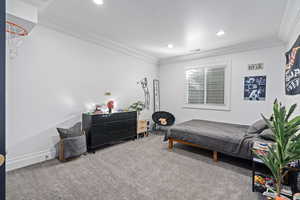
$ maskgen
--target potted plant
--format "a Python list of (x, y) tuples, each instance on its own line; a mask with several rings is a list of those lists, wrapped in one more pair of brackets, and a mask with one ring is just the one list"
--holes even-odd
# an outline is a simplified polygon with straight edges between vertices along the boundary
[(129, 107), (129, 110), (132, 110), (137, 112), (138, 116), (139, 116), (141, 111), (145, 108), (145, 104), (143, 103), (144, 102), (138, 101), (134, 103)]
[(295, 161), (300, 159), (300, 135), (298, 131), (300, 130), (300, 116), (297, 116), (290, 120), (291, 117), (296, 108), (296, 104), (292, 105), (288, 110), (280, 103), (276, 100), (273, 106), (273, 115), (272, 120), (267, 119), (266, 117), (262, 115), (268, 126), (273, 132), (275, 141), (273, 145), (269, 146), (268, 153), (264, 155), (260, 155), (256, 154), (264, 163), (270, 170), (275, 180), (276, 184), (276, 200), (281, 200), (286, 198), (281, 197), (281, 193), (283, 177), (287, 174), (288, 170), (284, 170), (290, 162)]

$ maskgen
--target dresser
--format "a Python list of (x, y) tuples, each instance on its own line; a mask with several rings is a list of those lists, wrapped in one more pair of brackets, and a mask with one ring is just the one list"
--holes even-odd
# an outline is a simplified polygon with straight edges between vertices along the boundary
[(92, 152), (106, 144), (111, 144), (123, 140), (136, 138), (137, 134), (137, 112), (118, 112), (120, 113), (102, 114), (92, 114), (84, 113), (82, 117), (82, 121), (83, 131), (85, 132), (87, 141), (87, 148), (89, 152)]

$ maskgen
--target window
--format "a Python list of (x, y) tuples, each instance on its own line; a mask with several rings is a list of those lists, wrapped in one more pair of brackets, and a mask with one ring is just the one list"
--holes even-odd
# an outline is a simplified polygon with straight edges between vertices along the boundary
[(225, 68), (223, 67), (221, 68), (215, 68), (207, 69), (206, 74), (206, 103), (209, 104), (220, 104), (224, 105), (225, 101), (224, 100), (224, 90), (225, 82), (224, 84), (225, 78)]
[(212, 65), (201, 67), (195, 67), (187, 68), (185, 72), (185, 103), (186, 107), (189, 107), (215, 109), (221, 108), (222, 109), (229, 109), (228, 89), (229, 83), (228, 85), (229, 78), (227, 77), (229, 73), (227, 64), (220, 65)]

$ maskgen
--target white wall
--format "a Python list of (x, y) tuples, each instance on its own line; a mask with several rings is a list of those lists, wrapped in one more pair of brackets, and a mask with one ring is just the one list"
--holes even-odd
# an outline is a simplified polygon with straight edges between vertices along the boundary
[[(157, 66), (140, 60), (67, 35), (38, 25), (24, 43), (19, 50), (19, 55), (13, 60), (8, 62), (7, 81), (7, 166), (8, 170), (45, 160), (46, 155), (51, 159), (55, 153), (55, 145), (58, 140), (58, 135), (55, 128), (58, 126), (64, 126), (80, 119), (81, 112), (85, 111), (88, 104), (95, 103), (104, 103), (109, 99), (116, 99), (118, 108), (123, 108), (138, 100), (143, 100), (143, 92), (137, 81), (141, 80), (143, 77), (147, 77), (150, 81), (151, 86), (150, 91), (152, 91), (152, 79), (157, 78)], [(152, 109), (144, 113), (144, 118), (150, 118)], [(105, 91), (109, 91), (113, 94), (109, 98), (104, 96)]]
[[(161, 83), (161, 99), (162, 109), (174, 113), (178, 123), (180, 122), (192, 119), (201, 119), (233, 123), (244, 124), (250, 124), (259, 118), (261, 113), (268, 114), (271, 112), (272, 104), (275, 98), (277, 98), (282, 101), (284, 100), (284, 47), (276, 47), (272, 48), (258, 50), (228, 55), (203, 59), (194, 61), (170, 64), (160, 66), (159, 74)], [(232, 63), (231, 98), (231, 111), (201, 110), (203, 109), (183, 109), (184, 95), (184, 68), (187, 66), (195, 65), (203, 63), (213, 62), (216, 60), (230, 60)], [(251, 75), (267, 75), (267, 80), (266, 101), (257, 102), (247, 101), (243, 100), (244, 77)], [(263, 61), (264, 65), (264, 71), (248, 71), (247, 66), (249, 64), (258, 63)]]

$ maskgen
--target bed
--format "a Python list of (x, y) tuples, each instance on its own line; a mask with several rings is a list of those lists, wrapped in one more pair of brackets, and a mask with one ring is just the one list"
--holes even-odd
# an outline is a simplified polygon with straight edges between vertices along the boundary
[(172, 150), (174, 142), (185, 144), (211, 150), (213, 151), (213, 160), (218, 162), (218, 152), (237, 157), (247, 159), (251, 159), (251, 149), (254, 141), (264, 141), (263, 139), (259, 138), (258, 134), (248, 134), (247, 131), (250, 126), (242, 125), (225, 123), (208, 121), (202, 120), (190, 120), (170, 127), (164, 139), (169, 141), (169, 149)]

